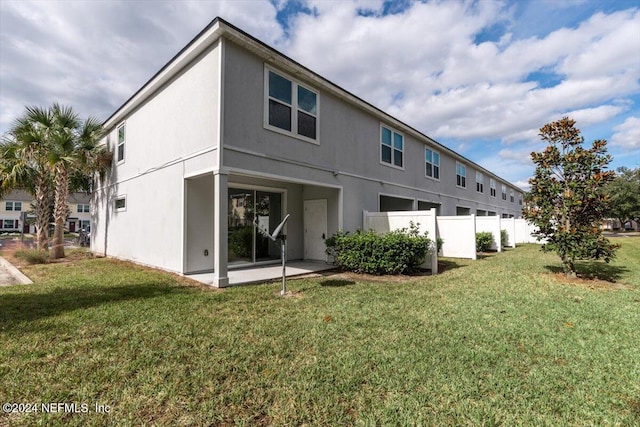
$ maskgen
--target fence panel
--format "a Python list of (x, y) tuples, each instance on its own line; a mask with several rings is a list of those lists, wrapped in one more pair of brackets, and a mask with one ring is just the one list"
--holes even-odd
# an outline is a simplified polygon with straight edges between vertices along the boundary
[(495, 250), (499, 252), (502, 250), (501, 243), (501, 218), (498, 216), (477, 216), (475, 220), (476, 222), (476, 233), (485, 232), (490, 232), (493, 237), (490, 249)]
[(540, 241), (532, 234), (536, 232), (537, 227), (523, 219), (515, 219), (515, 237), (516, 235), (515, 243), (536, 243), (541, 244), (545, 242), (545, 240)]
[(442, 256), (447, 257), (477, 259), (475, 243), (476, 226), (475, 215), (466, 216), (440, 216), (436, 217), (438, 236), (444, 240), (442, 251)]
[(516, 246), (516, 219), (513, 218), (501, 219), (501, 228), (507, 231), (508, 238), (506, 246), (513, 248), (517, 247)]

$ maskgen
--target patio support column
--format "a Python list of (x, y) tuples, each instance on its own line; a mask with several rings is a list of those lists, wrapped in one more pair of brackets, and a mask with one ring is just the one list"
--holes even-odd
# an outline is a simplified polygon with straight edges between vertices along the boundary
[(214, 174), (214, 270), (213, 287), (225, 287), (229, 285), (228, 270), (228, 171), (216, 170)]

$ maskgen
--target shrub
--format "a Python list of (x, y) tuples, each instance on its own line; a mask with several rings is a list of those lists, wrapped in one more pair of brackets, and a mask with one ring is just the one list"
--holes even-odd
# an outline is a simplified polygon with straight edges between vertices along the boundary
[(33, 249), (20, 249), (15, 252), (16, 257), (25, 261), (30, 264), (43, 264), (47, 263), (49, 259), (49, 255), (47, 251), (43, 250)]
[(444, 239), (440, 238), (442, 237), (437, 237), (436, 240), (436, 253), (440, 254), (441, 253), (444, 242)]
[(417, 271), (432, 248), (432, 243), (426, 235), (419, 235), (417, 226), (411, 224), (410, 228), (397, 230), (381, 235), (372, 230), (366, 231), (360, 230), (353, 234), (338, 232), (325, 241), (327, 246), (327, 252), (332, 255), (339, 266), (350, 271), (373, 274), (404, 274)]
[(481, 232), (476, 234), (476, 252), (484, 252), (488, 251), (491, 247), (493, 240), (493, 234), (490, 232)]
[(229, 237), (229, 248), (235, 256), (242, 258), (250, 257), (252, 253), (253, 243), (253, 226), (241, 226), (231, 231)]
[(506, 247), (508, 245), (509, 239), (508, 231), (506, 229), (502, 229), (501, 232), (501, 244), (502, 248)]

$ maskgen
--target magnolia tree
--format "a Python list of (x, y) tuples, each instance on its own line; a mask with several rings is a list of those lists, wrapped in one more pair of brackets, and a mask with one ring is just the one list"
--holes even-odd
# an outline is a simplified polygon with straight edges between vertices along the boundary
[(604, 190), (606, 184), (613, 180), (614, 172), (604, 170), (612, 158), (607, 153), (605, 140), (595, 140), (590, 148), (583, 148), (584, 139), (572, 119), (565, 117), (558, 121), (547, 124), (540, 129), (540, 138), (549, 144), (545, 151), (530, 154), (536, 167), (535, 176), (529, 180), (532, 188), (525, 197), (526, 204), (523, 213), (523, 217), (538, 227), (537, 237), (547, 240), (541, 250), (556, 252), (561, 259), (564, 272), (568, 277), (576, 277), (575, 264), (576, 260), (587, 259), (604, 259), (607, 263), (614, 257), (617, 246), (610, 243), (602, 234), (600, 226), (608, 208), (608, 198)]

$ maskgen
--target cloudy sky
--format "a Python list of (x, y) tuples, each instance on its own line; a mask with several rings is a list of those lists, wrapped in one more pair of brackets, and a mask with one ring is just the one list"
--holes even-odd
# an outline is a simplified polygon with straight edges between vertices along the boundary
[(526, 189), (526, 180), (534, 173), (529, 153), (544, 148), (537, 135), (540, 126), (567, 115), (575, 119), (588, 142), (598, 138), (608, 139), (615, 166), (640, 167), (640, 0), (589, 0), (429, 1), (425, 2), (369, 0), (341, 1), (319, 0), (231, 0), (227, 1), (85, 0), (63, 1), (0, 0), (0, 133), (4, 133), (28, 105), (48, 106), (55, 101), (71, 106), (83, 116), (93, 115), (104, 120), (199, 32), (218, 15), (332, 81), (483, 166)]

